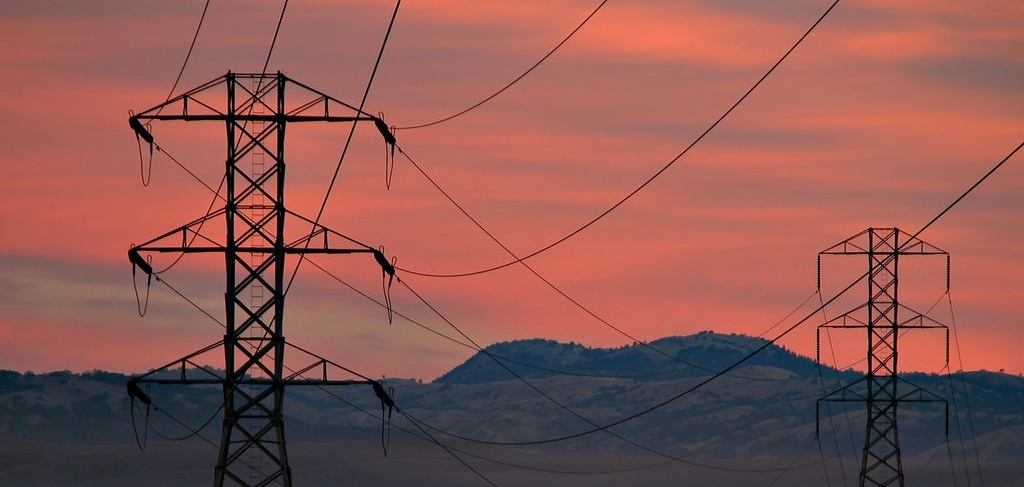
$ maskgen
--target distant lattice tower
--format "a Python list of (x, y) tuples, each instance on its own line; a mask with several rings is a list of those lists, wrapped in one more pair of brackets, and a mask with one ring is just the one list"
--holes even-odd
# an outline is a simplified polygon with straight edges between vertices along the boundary
[[(373, 255), (386, 274), (394, 275), (394, 269), (381, 252), (291, 212), (285, 206), (285, 154), (286, 126), (293, 123), (373, 121), (389, 144), (395, 141), (382, 120), (282, 75), (229, 73), (128, 119), (139, 140), (154, 146), (153, 136), (147, 125), (153, 121), (202, 121), (223, 123), (227, 142), (224, 207), (130, 249), (129, 257), (134, 266), (152, 277), (154, 270), (142, 253), (218, 253), (224, 256), (226, 280), (224, 325), (226, 329), (223, 340), (128, 382), (128, 394), (148, 405), (152, 399), (139, 384), (215, 384), (223, 387), (223, 424), (213, 485), (264, 486), (293, 484), (286, 448), (283, 403), (285, 386), (328, 386), (368, 384), (385, 404), (393, 404), (379, 383), (285, 341), (284, 312), (286, 285), (286, 257), (303, 255), (365, 253)], [(201, 356), (223, 352), (224, 374), (206, 367)], [(292, 227), (310, 228), (309, 232), (286, 240), (286, 220), (295, 222)], [(224, 229), (224, 237), (210, 235), (215, 228)], [(286, 350), (292, 358), (293, 367), (285, 363)], [(335, 248), (336, 242), (353, 248)], [(341, 373), (353, 379), (335, 379)]]
[(946, 289), (949, 285), (949, 256), (945, 251), (905, 234), (896, 228), (870, 228), (819, 253), (818, 258), (818, 281), (820, 290), (821, 255), (862, 255), (867, 257), (867, 302), (819, 326), (817, 337), (820, 363), (820, 328), (864, 328), (867, 332), (867, 371), (864, 377), (822, 397), (818, 402), (866, 402), (867, 417), (858, 486), (904, 486), (904, 479), (897, 424), (898, 405), (903, 402), (946, 402), (942, 398), (900, 379), (898, 372), (898, 341), (903, 330), (935, 328), (946, 329), (947, 363), (949, 334), (946, 326), (906, 307), (899, 302), (899, 263), (901, 257), (912, 256), (939, 255), (946, 257)]

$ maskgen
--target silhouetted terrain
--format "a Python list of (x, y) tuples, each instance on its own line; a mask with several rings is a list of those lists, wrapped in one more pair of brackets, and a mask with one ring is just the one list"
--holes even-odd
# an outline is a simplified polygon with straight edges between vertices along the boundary
[[(818, 367), (812, 360), (772, 345), (722, 376), (708, 379), (767, 343), (747, 336), (702, 333), (612, 349), (599, 349), (544, 340), (523, 340), (492, 345), (430, 384), (404, 378), (387, 380), (399, 410), (389, 413), (367, 386), (289, 388), (285, 409), (293, 464), (311, 478), (330, 478), (339, 471), (385, 485), (411, 485), (425, 477), (446, 485), (487, 485), (432, 441), (439, 441), (468, 462), (515, 485), (620, 485), (625, 477), (665, 485), (680, 474), (724, 485), (749, 481), (754, 474), (792, 479), (777, 486), (825, 482), (825, 469), (838, 481), (841, 471), (856, 473), (864, 426), (864, 403), (817, 403), (821, 396), (860, 377), (858, 373)], [(89, 485), (81, 475), (59, 474), (85, 468), (97, 479), (95, 485), (133, 485), (127, 470), (110, 465), (178, 465), (165, 477), (154, 477), (146, 485), (182, 485), (195, 479), (209, 480), (219, 435), (221, 392), (217, 387), (151, 386), (154, 407), (132, 404), (125, 391), (127, 376), (107, 372), (26, 374), (0, 370), (0, 474), (19, 485), (41, 479), (47, 485)], [(980, 463), (993, 472), (984, 479), (989, 486), (1024, 475), (1024, 466), (1016, 466), (1024, 451), (1024, 378), (987, 371), (950, 375), (908, 374), (904, 379), (949, 400), (950, 433), (947, 445), (945, 403), (901, 404), (899, 432), (907, 467), (916, 466), (921, 477), (936, 475), (928, 485), (953, 485), (950, 470), (965, 476)], [(390, 463), (423, 470), (423, 475), (374, 472)], [(137, 441), (148, 449), (139, 455)]]

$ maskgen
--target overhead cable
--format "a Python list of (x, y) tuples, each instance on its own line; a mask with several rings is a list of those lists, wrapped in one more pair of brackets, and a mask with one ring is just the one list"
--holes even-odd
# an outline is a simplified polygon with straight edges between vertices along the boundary
[(206, 0), (202, 13), (197, 25), (191, 42), (186, 55), (183, 61), (175, 80), (166, 97), (165, 102), (170, 100), (181, 79), (192, 54), (202, 27), (210, 4), (210, 0)]
[[(738, 473), (768, 473), (783, 472), (819, 463), (818, 459), (801, 464), (782, 467), (754, 468), (746, 468), (732, 467), (688, 460), (683, 457), (662, 454), (650, 449), (640, 446), (640, 448), (663, 457), (665, 460), (643, 466), (620, 469), (580, 471), (572, 471), (540, 469), (516, 464), (509, 464), (463, 451), (463, 453), (491, 462), (529, 470), (534, 470), (549, 473), (562, 473), (586, 475), (611, 474), (642, 470), (659, 466), (672, 462), (677, 462), (694, 467), (711, 470)], [(414, 417), (406, 411), (402, 415), (412, 422), (452, 438), (470, 443), (493, 446), (528, 446), (516, 442), (473, 438), (443, 430), (420, 419)], [(716, 446), (724, 442), (733, 434), (741, 433), (744, 429), (740, 428), (732, 433), (716, 437), (716, 441), (701, 446), (708, 447)], [(804, 448), (810, 448), (806, 444)]]
[[(964, 392), (964, 401), (970, 436), (974, 453), (974, 458), (980, 484), (984, 487), (984, 481), (973, 418), (973, 414), (969, 397), (969, 392), (964, 371), (964, 366), (959, 341), (951, 294), (947, 292), (954, 342), (956, 349), (960, 381)], [(960, 446), (968, 487), (971, 486), (970, 468), (967, 457), (967, 448), (964, 441), (964, 435), (958, 411), (955, 417)], [(957, 408), (955, 389), (951, 370), (948, 377), (950, 385), (950, 393), (953, 397), (954, 403), (954, 408)]]
[[(165, 102), (170, 100), (182, 77), (194, 49), (211, 0), (207, 0), (197, 25), (191, 42), (183, 62), (175, 79), (166, 97)], [(146, 140), (149, 144), (149, 158), (147, 164), (143, 157), (141, 143), (138, 139), (141, 134), (145, 138), (146, 130), (140, 130), (136, 129), (137, 142), (139, 141), (140, 165), (140, 174), (143, 186), (148, 187), (150, 183), (152, 175), (153, 152), (154, 146), (151, 134)], [(157, 111), (158, 116), (163, 107)]]
[[(275, 30), (271, 43), (269, 47), (261, 73), (265, 75), (277, 41), (289, 1), (285, 0), (282, 7)], [(259, 93), (259, 88), (255, 91)], [(259, 82), (262, 83), (262, 77)]]
[(494, 93), (473, 105), (449, 116), (434, 121), (401, 127), (397, 128), (405, 130), (422, 128), (442, 123), (453, 119), (471, 111), (483, 105), (498, 96), (528, 75), (529, 74), (552, 55), (580, 30), (585, 24), (589, 22), (609, 0), (603, 0), (584, 20), (554, 47), (529, 68), (517, 77)]
[[(352, 122), (350, 130), (345, 142), (321, 204), (313, 223), (315, 228), (319, 224), (331, 195), (356, 129), (356, 124)], [(370, 75), (358, 108), (356, 113), (362, 113), (386, 47), (401, 4), (401, 0), (397, 0), (393, 13), (380, 48), (373, 68)], [(301, 254), (285, 288), (284, 294), (287, 295), (305, 258), (305, 254)], [(388, 140), (394, 147), (393, 138)]]

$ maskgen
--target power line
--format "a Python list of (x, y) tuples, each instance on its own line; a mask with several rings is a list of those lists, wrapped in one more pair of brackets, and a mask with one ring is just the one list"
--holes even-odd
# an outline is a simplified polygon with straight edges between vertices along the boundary
[[(960, 372), (959, 374), (964, 393), (964, 401), (968, 422), (969, 432), (974, 452), (974, 458), (977, 470), (980, 486), (984, 487), (984, 478), (982, 472), (981, 464), (973, 418), (973, 414), (970, 403), (969, 397), (969, 393), (964, 372), (963, 360), (960, 348), (955, 316), (954, 315), (951, 294), (947, 292), (947, 297), (949, 303), (954, 342), (956, 349), (956, 354)], [(966, 479), (969, 487), (971, 486), (971, 480), (964, 441), (962, 428), (958, 413), (956, 419), (957, 428), (961, 451), (963, 458)], [(954, 401), (954, 407), (956, 407), (956, 401), (955, 389), (953, 384), (952, 373), (948, 376), (950, 384), (950, 391)]]
[(497, 91), (475, 104), (449, 116), (430, 122), (396, 128), (403, 130), (417, 129), (439, 124), (453, 119), (471, 111), (483, 105), (498, 96), (528, 75), (550, 57), (581, 29), (585, 24), (589, 22), (609, 0), (603, 0), (584, 20), (554, 47), (529, 68)]
[[(533, 252), (521, 257), (513, 256), (514, 260), (502, 264), (479, 270), (456, 273), (436, 273), (419, 271), (398, 267), (398, 269), (410, 274), (426, 277), (445, 278), (473, 276), (498, 270), (532, 258), (562, 243), (580, 233), (608, 215), (644, 189), (676, 163), (711, 132), (760, 86), (789, 56), (829, 14), (841, 0), (835, 0), (831, 5), (777, 61), (736, 101), (717, 119), (694, 140), (666, 164), (641, 184), (613, 205), (583, 225), (564, 236)], [(402, 152), (408, 160), (412, 161), (409, 156)]]
[[(645, 447), (638, 446), (646, 451), (662, 457), (666, 460), (644, 466), (631, 468), (599, 471), (559, 471), (540, 469), (539, 471), (550, 473), (563, 473), (587, 475), (621, 473), (660, 466), (670, 462), (676, 462), (695, 467), (711, 470), (741, 473), (766, 473), (783, 472), (819, 463), (819, 459), (798, 465), (792, 464), (785, 467), (753, 468), (740, 468), (699, 462), (688, 460), (683, 457), (664, 454)], [(409, 420), (446, 436), (459, 440), (482, 445), (495, 446), (531, 446), (516, 442), (511, 442), (492, 440), (485, 440), (469, 437), (439, 428), (421, 419), (412, 417), (407, 411), (402, 414)], [(720, 435), (716, 441), (704, 447), (710, 447), (715, 446), (727, 440), (730, 435)], [(512, 464), (510, 465), (529, 470), (539, 470), (528, 466)], [(743, 428), (739, 428), (733, 433), (742, 432)], [(509, 465), (498, 461), (482, 458), (498, 463)]]
[[(342, 279), (322, 266), (312, 259), (306, 259), (309, 263), (339, 283), (382, 308), (387, 309), (387, 305), (381, 302)], [(470, 344), (462, 342), (439, 331), (435, 330), (424, 324), (399, 311), (395, 310), (392, 312), (397, 316), (429, 332), (454, 343), (473, 350), (479, 351), (479, 349)]]
[[(364, 107), (377, 72), (401, 4), (401, 0), (397, 0), (394, 10), (368, 81), (358, 108), (358, 112), (362, 112)], [(351, 128), (336, 166), (329, 185), (322, 202), (315, 221), (318, 225), (335, 184), (343, 162), (355, 130), (356, 124), (352, 124)]]
[[(828, 339), (829, 348), (833, 364), (833, 369), (835, 373), (835, 380), (837, 384), (841, 383), (841, 374), (831, 334), (831, 328), (825, 328)], [(848, 485), (845, 463), (843, 457), (839, 455), (841, 450), (838, 437), (833, 434), (833, 439), (835, 446), (843, 482), (844, 486)], [(853, 425), (848, 402), (840, 403), (845, 421), (847, 430), (853, 432)], [(826, 402), (826, 409), (829, 416), (829, 422), (833, 432), (836, 432), (835, 421), (832, 414), (832, 407), (831, 402)], [(848, 437), (851, 451), (856, 451), (857, 446), (851, 433)], [(822, 374), (822, 397), (829, 392), (826, 388), (824, 378)], [(862, 362), (859, 360), (844, 368), (844, 370)], [(822, 310), (823, 322), (828, 322), (825, 312)], [(819, 375), (821, 369), (819, 363)]]
[[(192, 54), (207, 12), (211, 0), (207, 0), (201, 15), (188, 50), (177, 75), (166, 97), (165, 102), (170, 100), (181, 79)], [(150, 183), (152, 175), (152, 154), (153, 144), (150, 145), (150, 155), (148, 163), (148, 172), (142, 151), (141, 141), (139, 141), (140, 165), (140, 174), (143, 186), (148, 187)], [(198, 178), (186, 168), (184, 169), (198, 179)], [(156, 112), (159, 114), (162, 108)], [(159, 150), (160, 146), (155, 146)]]
[[(343, 163), (355, 132), (356, 123), (352, 123), (349, 133), (347, 137), (321, 204), (313, 223), (314, 228), (319, 224), (338, 177)], [(393, 13), (380, 48), (373, 68), (370, 75), (358, 108), (356, 113), (363, 113), (364, 106), (367, 99), (385, 50), (401, 4), (401, 0), (397, 0)], [(297, 262), (285, 289), (285, 296), (290, 289), (305, 258), (303, 253)]]
[(964, 192), (952, 202), (916, 233), (911, 237), (911, 241), (932, 225), (956, 205), (965, 198), (1000, 168), (1019, 151), (1024, 145), (1024, 140), (1022, 142)]
[(186, 55), (180, 69), (170, 90), (169, 91), (165, 101), (169, 101), (173, 95), (174, 91), (177, 87), (181, 79), (192, 54), (202, 27), (210, 4), (210, 0), (206, 0), (202, 13), (197, 25), (191, 42)]
[[(266, 74), (267, 69), (278, 38), (285, 14), (289, 1), (285, 0), (282, 7), (271, 43), (269, 47), (261, 73)], [(260, 78), (260, 83), (262, 83), (262, 78)], [(257, 87), (257, 92), (260, 90)]]
[[(423, 428), (416, 421), (410, 421), (431, 441), (443, 449), (447, 453), (471, 471), (490, 485), (497, 487), (495, 483), (481, 473), (480, 471), (473, 467), (463, 459), (454, 453), (452, 449), (439, 441)], [(399, 410), (399, 414), (408, 418), (407, 414), (403, 411)]]

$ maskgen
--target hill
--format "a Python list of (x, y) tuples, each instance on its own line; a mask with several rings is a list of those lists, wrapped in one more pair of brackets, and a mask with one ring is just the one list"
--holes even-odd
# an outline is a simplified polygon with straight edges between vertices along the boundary
[[(716, 372), (738, 361), (753, 351), (767, 345), (767, 340), (741, 335), (725, 335), (708, 332), (682, 337), (669, 337), (643, 344), (634, 344), (618, 348), (590, 348), (574, 343), (564, 344), (549, 340), (535, 339), (499, 343), (490, 346), (435, 381), (444, 384), (470, 384), (508, 380), (517, 376), (529, 379), (565, 376), (627, 378), (645, 381), (654, 381), (705, 376)], [(776, 346), (770, 346), (745, 362), (744, 366), (760, 366), (777, 370), (782, 375), (793, 374), (804, 376), (817, 375), (817, 365), (814, 361)]]
[[(818, 367), (812, 360), (752, 337), (707, 332), (684, 337), (670, 337), (646, 344), (607, 349), (542, 340), (523, 340), (494, 344), (431, 383), (391, 378), (386, 383), (399, 409), (390, 416), (368, 387), (290, 388), (285, 405), (288, 436), (291, 444), (345, 444), (372, 449), (391, 438), (396, 444), (431, 448), (434, 441), (466, 451), (486, 450), (500, 458), (537, 462), (539, 458), (627, 458), (664, 461), (664, 454), (698, 464), (778, 466), (779, 462), (813, 462), (820, 457), (856, 459), (863, 441), (864, 403), (818, 403), (822, 395), (859, 378), (857, 373)], [(172, 439), (194, 445), (219, 438), (221, 393), (217, 387), (152, 386), (153, 407), (148, 411), (125, 394), (127, 376), (107, 372), (27, 374), (0, 370), (0, 459), (20, 458), (34, 451), (116, 451), (139, 443), (165, 449)], [(1024, 452), (1024, 378), (987, 371), (951, 375), (909, 374), (903, 378), (950, 401), (950, 435), (946, 437), (944, 403), (907, 404), (900, 408), (900, 438), (906, 460), (929, 465), (934, 457), (964, 458), (999, 466), (1014, 465)], [(759, 353), (722, 376), (709, 381), (715, 373), (762, 347)], [(1007, 478), (1018, 478), (1022, 472), (1011, 467)]]

